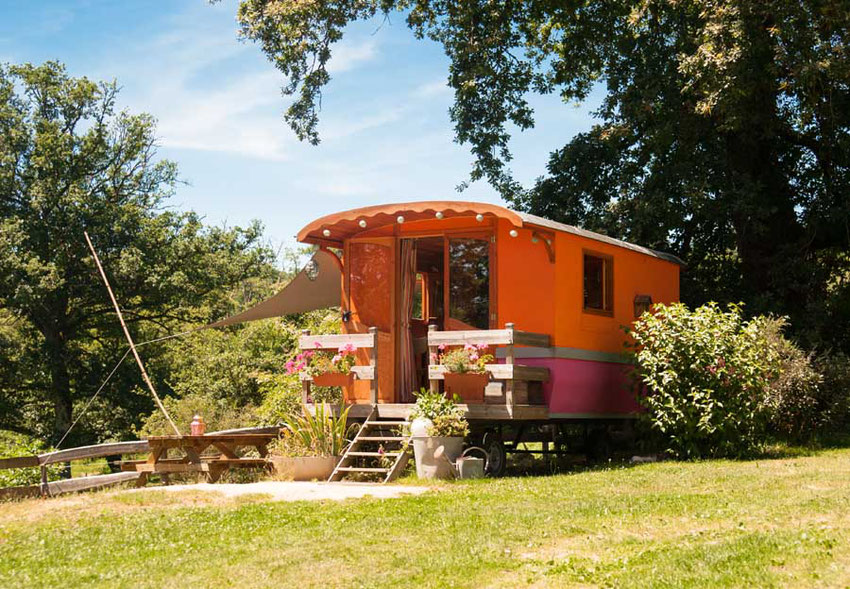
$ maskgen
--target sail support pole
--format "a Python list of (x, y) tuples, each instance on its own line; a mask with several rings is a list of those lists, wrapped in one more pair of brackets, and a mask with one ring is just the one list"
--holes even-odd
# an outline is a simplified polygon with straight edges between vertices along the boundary
[(103, 268), (87, 232), (84, 231), (86, 241), (108, 292), (133, 355), (142, 375), (143, 379), (154, 398), (156, 403), (175, 432), (178, 437), (182, 435), (167, 411), (157, 393), (147, 373), (141, 358), (127, 327), (120, 309)]

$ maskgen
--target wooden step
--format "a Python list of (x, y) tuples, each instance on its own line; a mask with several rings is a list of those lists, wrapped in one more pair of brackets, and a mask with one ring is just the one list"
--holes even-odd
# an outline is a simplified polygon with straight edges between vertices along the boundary
[(390, 469), (386, 468), (370, 467), (338, 467), (336, 470), (339, 472), (352, 472), (375, 473), (387, 473)]
[(398, 441), (399, 442), (407, 440), (408, 438), (401, 436), (360, 436), (355, 439), (356, 442), (361, 442), (365, 441), (372, 442), (391, 441), (394, 442)]
[(347, 453), (346, 456), (365, 457), (382, 457), (386, 456), (395, 457), (401, 454), (400, 452), (369, 452), (353, 451)]
[(392, 426), (401, 426), (410, 425), (410, 422), (404, 421), (383, 421), (377, 420), (379, 421), (366, 421), (364, 425), (371, 425)]

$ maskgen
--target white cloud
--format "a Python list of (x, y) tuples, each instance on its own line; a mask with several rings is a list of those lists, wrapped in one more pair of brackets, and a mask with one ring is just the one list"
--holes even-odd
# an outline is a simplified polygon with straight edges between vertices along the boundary
[[(115, 76), (124, 87), (121, 102), (130, 105), (132, 110), (149, 112), (157, 116), (160, 141), (164, 147), (232, 153), (243, 156), (281, 161), (288, 159), (298, 141), (282, 118), (287, 103), (280, 91), (286, 80), (263, 56), (255, 44), (239, 42), (232, 27), (224, 28), (213, 10), (208, 13), (191, 10), (172, 19), (173, 25), (146, 44), (121, 53), (132, 57), (106, 65), (108, 79)], [(378, 53), (375, 40), (369, 39), (363, 42), (341, 42), (335, 49), (328, 70), (337, 74), (352, 70), (376, 58)], [(359, 126), (353, 125), (351, 133), (380, 123), (365, 121)]]
[(374, 40), (368, 40), (364, 42), (354, 43), (343, 41), (331, 48), (332, 54), (331, 58), (327, 65), (328, 72), (332, 75), (342, 73), (354, 69), (364, 63), (374, 60), (377, 56), (377, 47)]

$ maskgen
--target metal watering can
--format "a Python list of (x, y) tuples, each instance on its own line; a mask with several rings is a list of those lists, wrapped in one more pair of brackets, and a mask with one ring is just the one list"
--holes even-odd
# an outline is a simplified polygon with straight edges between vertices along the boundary
[[(438, 460), (444, 460), (450, 467), (456, 479), (471, 479), (484, 478), (489, 456), (487, 452), (482, 448), (478, 447), (470, 447), (463, 452), (456, 462), (452, 463), (450, 459), (445, 455), (445, 446), (439, 446), (434, 452), (434, 458)], [(479, 452), (485, 457), (479, 458), (466, 455), (472, 452)]]

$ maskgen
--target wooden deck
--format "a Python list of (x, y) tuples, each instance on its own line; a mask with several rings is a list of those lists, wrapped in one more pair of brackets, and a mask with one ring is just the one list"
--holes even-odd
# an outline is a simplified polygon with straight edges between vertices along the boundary
[[(516, 405), (512, 407), (502, 404), (461, 404), (458, 406), (464, 409), (467, 419), (471, 421), (483, 420), (492, 421), (511, 421), (520, 420), (533, 421), (549, 419), (548, 407), (541, 405)], [(388, 419), (407, 419), (414, 404), (389, 404), (380, 403), (376, 405), (379, 418)], [(367, 419), (372, 409), (372, 404), (365, 403), (352, 405), (349, 414), (352, 419)]]

